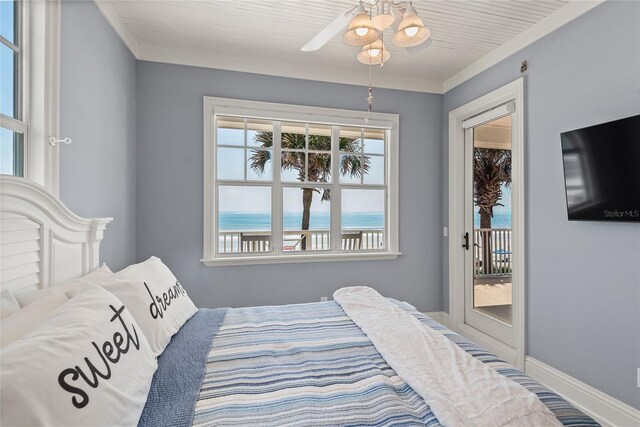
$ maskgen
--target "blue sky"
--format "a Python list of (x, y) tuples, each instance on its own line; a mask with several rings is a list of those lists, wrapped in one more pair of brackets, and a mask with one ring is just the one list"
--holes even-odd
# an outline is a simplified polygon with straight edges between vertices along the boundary
[[(0, 72), (1, 76), (0, 83), (0, 110), (4, 115), (13, 116), (13, 70), (14, 52), (3, 44), (0, 47)], [(13, 1), (2, 0), (0, 3), (0, 35), (11, 42), (15, 42), (14, 38), (13, 17)]]
[[(13, 105), (13, 51), (3, 44), (0, 47), (0, 112), (9, 116), (13, 116), (14, 112)], [(0, 173), (13, 173), (13, 133), (5, 129), (0, 129)], [(14, 42), (13, 1), (2, 0), (0, 3), (0, 35), (11, 42)]]
[(0, 174), (13, 174), (13, 139), (12, 132), (4, 128), (0, 128)]

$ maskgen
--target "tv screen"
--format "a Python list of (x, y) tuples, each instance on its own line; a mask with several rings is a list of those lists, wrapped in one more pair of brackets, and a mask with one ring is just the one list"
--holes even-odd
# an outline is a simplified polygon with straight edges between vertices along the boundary
[(640, 222), (640, 115), (567, 132), (561, 134), (566, 196), (569, 220), (610, 221)]

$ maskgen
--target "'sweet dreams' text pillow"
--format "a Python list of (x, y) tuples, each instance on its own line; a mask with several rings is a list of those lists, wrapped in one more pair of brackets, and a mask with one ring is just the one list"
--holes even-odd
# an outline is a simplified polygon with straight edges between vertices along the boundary
[(141, 263), (132, 265), (115, 274), (115, 279), (101, 283), (104, 288), (123, 301), (134, 317), (148, 340), (155, 356), (159, 356), (170, 341), (172, 336), (196, 313), (197, 309), (182, 286), (166, 265), (157, 257), (152, 257)]
[(8, 426), (107, 426), (136, 425), (144, 407), (157, 363), (149, 345), (139, 326), (121, 301), (97, 285), (87, 285), (84, 289), (57, 309), (35, 329), (3, 349), (1, 364), (1, 424)]

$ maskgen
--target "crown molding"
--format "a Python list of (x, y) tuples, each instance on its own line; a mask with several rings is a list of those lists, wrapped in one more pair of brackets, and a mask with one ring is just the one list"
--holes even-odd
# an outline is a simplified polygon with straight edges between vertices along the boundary
[(126, 27), (122, 19), (115, 9), (111, 1), (107, 0), (93, 0), (98, 9), (119, 36), (136, 59), (139, 59), (138, 52), (138, 46), (136, 41)]
[[(196, 50), (191, 51), (147, 44), (138, 46), (138, 59), (148, 61), (201, 67), (300, 79), (362, 86), (367, 87), (367, 74), (366, 69), (344, 68), (338, 68), (333, 64), (322, 65), (305, 63), (301, 64), (283, 63), (279, 61), (266, 61), (262, 58), (237, 57)], [(417, 78), (409, 78), (388, 73), (380, 73), (373, 76), (373, 85), (378, 88), (394, 89), (429, 93), (442, 94), (442, 82), (429, 81)]]
[(443, 93), (445, 93), (510, 56), (514, 54), (536, 41), (575, 19), (592, 9), (605, 2), (605, 0), (574, 0), (546, 17), (526, 30), (471, 64), (443, 82)]
[[(140, 60), (227, 70), (309, 80), (362, 86), (366, 86), (363, 75), (359, 70), (347, 68), (337, 69), (334, 64), (319, 66), (315, 64), (283, 64), (251, 58), (240, 58), (203, 51), (189, 51), (149, 44), (143, 45), (138, 44), (109, 0), (92, 0), (134, 56)], [(443, 94), (512, 55), (606, 1), (607, 0), (574, 0), (569, 3), (444, 81), (425, 80), (386, 73), (375, 76), (374, 87), (439, 94)]]

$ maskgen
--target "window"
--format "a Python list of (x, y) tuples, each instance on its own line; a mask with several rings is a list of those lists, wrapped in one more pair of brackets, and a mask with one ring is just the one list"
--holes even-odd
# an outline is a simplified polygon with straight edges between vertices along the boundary
[(58, 191), (58, 148), (48, 144), (49, 137), (58, 137), (58, 84), (60, 0), (42, 1), (22, 1), (0, 0), (0, 174), (21, 176), (43, 185), (56, 195)]
[(6, 174), (18, 176), (24, 176), (24, 143), (28, 128), (24, 118), (24, 100), (23, 96), (24, 66), (24, 57), (21, 2), (13, 1), (0, 1), (0, 113), (2, 117), (2, 122), (0, 128), (0, 174)]
[(374, 113), (365, 122), (365, 113), (352, 111), (296, 106), (205, 97), (205, 186), (204, 263), (208, 265), (396, 258), (398, 254), (397, 197), (397, 156), (398, 115)]

